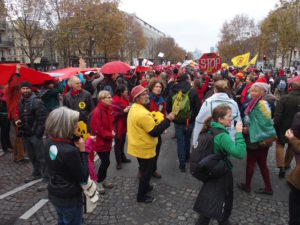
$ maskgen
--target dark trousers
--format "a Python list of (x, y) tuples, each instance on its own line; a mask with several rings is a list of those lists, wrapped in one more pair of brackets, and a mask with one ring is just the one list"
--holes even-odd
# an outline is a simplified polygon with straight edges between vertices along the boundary
[(63, 207), (54, 205), (57, 213), (58, 219), (58, 225), (81, 225), (82, 223), (82, 207), (81, 205), (70, 207)]
[(265, 189), (266, 191), (270, 191), (272, 190), (269, 172), (267, 165), (267, 162), (268, 148), (264, 148), (264, 149), (255, 150), (251, 150), (247, 149), (247, 156), (246, 175), (246, 181), (245, 186), (250, 189), (251, 182), (254, 172), (254, 170), (256, 162), (257, 162), (265, 184)]
[(155, 157), (149, 159), (137, 158), (139, 164), (139, 168), (141, 173), (141, 176), (139, 182), (138, 192), (137, 196), (137, 200), (143, 200), (149, 190), (150, 184), (150, 180), (153, 172), (153, 168), (155, 159)]
[(157, 169), (157, 162), (159, 155), (162, 142), (161, 137), (162, 136), (158, 136), (158, 142), (156, 148), (156, 156), (154, 158), (153, 172), (155, 172)]
[(106, 152), (97, 152), (98, 155), (101, 161), (101, 163), (99, 167), (97, 175), (98, 179), (97, 182), (103, 182), (107, 176), (107, 170), (110, 164), (110, 151)]
[(6, 115), (0, 115), (0, 120), (1, 138), (1, 143), (3, 151), (6, 152), (10, 147), (12, 150), (12, 145), (10, 139), (9, 132), (10, 134), (10, 123)]
[(37, 138), (36, 136), (33, 136), (29, 137), (24, 137), (24, 146), (27, 152), (28, 156), (32, 163), (33, 167), (33, 171), (32, 175), (35, 176), (41, 176), (45, 179), (48, 179), (48, 174), (46, 166), (44, 151), (44, 147), (42, 138)]
[(289, 225), (300, 225), (300, 213), (299, 215), (300, 209), (300, 190), (295, 188), (295, 187), (291, 185), (291, 188), (289, 196)]
[(126, 139), (126, 133), (124, 134), (120, 137), (115, 137), (115, 144), (114, 146), (115, 156), (117, 164), (120, 164), (122, 160), (124, 160), (126, 157), (125, 158), (124, 147)]

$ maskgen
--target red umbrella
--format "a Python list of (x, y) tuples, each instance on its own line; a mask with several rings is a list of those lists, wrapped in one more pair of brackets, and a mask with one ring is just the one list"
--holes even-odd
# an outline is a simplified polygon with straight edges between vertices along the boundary
[[(28, 81), (35, 85), (43, 84), (45, 81), (50, 80), (55, 80), (55, 79), (47, 74), (28, 68), (22, 66), (20, 69), (19, 74), (20, 72), (20, 77), (19, 82)], [(7, 64), (5, 65), (0, 65), (0, 84), (2, 85), (6, 85), (11, 77), (15, 73), (16, 69), (16, 64), (12, 64), (12, 65)]]
[[(46, 72), (48, 74), (53, 77), (58, 77), (62, 79), (67, 79), (79, 73), (79, 67), (69, 67), (67, 68), (66, 68), (55, 70), (50, 71)], [(97, 71), (97, 68), (86, 68), (81, 71), (80, 72), (95, 71)]]
[(300, 76), (296, 76), (288, 80), (288, 83), (290, 83), (294, 81), (296, 81), (300, 82)]
[(119, 61), (114, 61), (104, 64), (100, 71), (104, 74), (110, 74), (123, 73), (123, 74), (127, 73), (131, 69), (129, 65), (123, 62)]

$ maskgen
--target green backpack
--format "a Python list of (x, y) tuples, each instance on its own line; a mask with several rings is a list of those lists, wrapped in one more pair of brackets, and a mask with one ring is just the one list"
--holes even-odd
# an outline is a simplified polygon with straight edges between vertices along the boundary
[(188, 92), (184, 93), (183, 94), (181, 90), (175, 94), (172, 98), (172, 111), (175, 115), (175, 120), (177, 120), (179, 122), (186, 122), (191, 116), (191, 112), (190, 105), (189, 94), (193, 88), (191, 87)]

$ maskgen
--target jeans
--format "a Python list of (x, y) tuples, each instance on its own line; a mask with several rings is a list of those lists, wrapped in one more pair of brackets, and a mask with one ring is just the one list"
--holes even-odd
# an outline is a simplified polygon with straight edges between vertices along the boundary
[(299, 225), (300, 223), (300, 213), (299, 215), (300, 209), (300, 190), (295, 188), (295, 187), (291, 185), (291, 188), (289, 196), (289, 225)]
[(82, 207), (81, 205), (70, 207), (64, 207), (56, 206), (54, 205), (55, 208), (57, 213), (58, 219), (58, 225), (81, 225), (82, 223)]
[(46, 179), (48, 178), (48, 174), (46, 166), (44, 148), (43, 142), (42, 138), (37, 138), (36, 136), (33, 136), (29, 137), (24, 137), (24, 146), (27, 152), (28, 156), (32, 163), (33, 167), (33, 171), (32, 175), (35, 176), (41, 176)]
[(138, 192), (137, 199), (138, 201), (144, 199), (146, 195), (149, 190), (150, 186), (150, 182), (153, 171), (153, 167), (155, 159), (155, 157), (149, 159), (137, 158), (139, 164), (141, 175), (139, 182)]
[(181, 168), (185, 168), (185, 163), (190, 157), (190, 149), (191, 141), (190, 141), (194, 126), (194, 123), (190, 123), (187, 128), (186, 124), (175, 124), (175, 128), (177, 143), (177, 149), (178, 157), (180, 165)]
[(97, 175), (98, 179), (97, 182), (103, 182), (105, 179), (107, 175), (107, 170), (110, 164), (110, 151), (106, 152), (97, 152), (98, 155), (101, 161), (101, 165), (99, 167)]

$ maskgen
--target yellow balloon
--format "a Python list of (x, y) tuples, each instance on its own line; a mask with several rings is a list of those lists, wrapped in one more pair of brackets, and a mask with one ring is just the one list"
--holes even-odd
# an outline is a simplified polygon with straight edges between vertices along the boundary
[(87, 126), (86, 123), (82, 122), (84, 121), (80, 121), (77, 123), (77, 127), (78, 126), (76, 131), (76, 135), (81, 137), (85, 141), (87, 137), (91, 136), (90, 135), (87, 130)]

